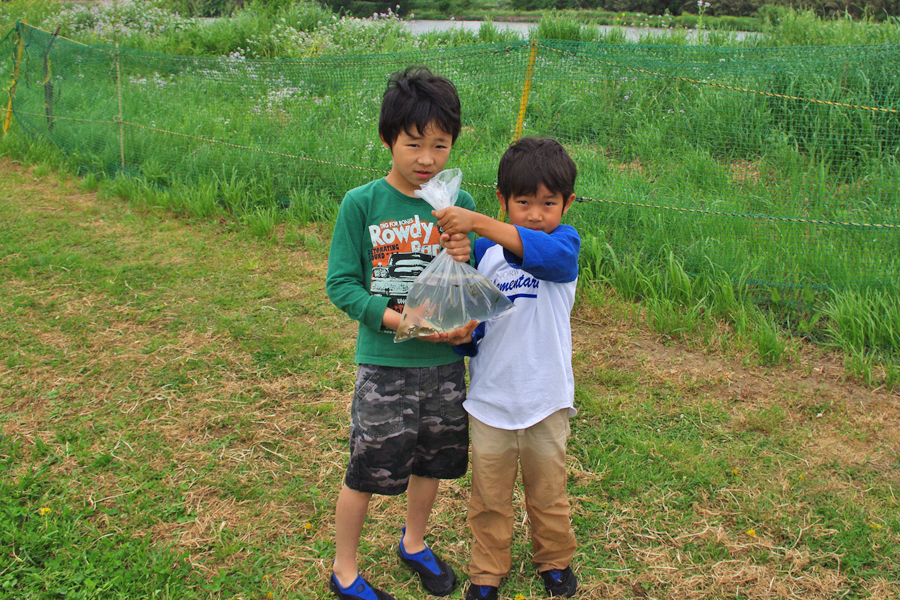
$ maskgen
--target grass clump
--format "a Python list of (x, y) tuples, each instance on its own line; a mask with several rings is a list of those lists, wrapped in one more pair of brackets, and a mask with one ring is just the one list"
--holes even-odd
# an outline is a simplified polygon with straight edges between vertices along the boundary
[(855, 290), (823, 291), (782, 289), (754, 286), (752, 270), (736, 278), (709, 262), (689, 275), (680, 259), (671, 251), (662, 250), (657, 256), (642, 254), (619, 255), (611, 246), (588, 234), (584, 240), (580, 259), (582, 277), (589, 282), (607, 286), (627, 302), (641, 302), (643, 318), (661, 335), (683, 342), (698, 343), (710, 348), (751, 348), (760, 364), (772, 366), (797, 360), (797, 343), (802, 340), (840, 348), (848, 374), (868, 384), (875, 383), (895, 390), (900, 359), (896, 336), (899, 312), (895, 294), (885, 290)]
[[(126, 598), (198, 598), (196, 576), (184, 554), (171, 547), (154, 543), (148, 536), (137, 537), (109, 525), (110, 517), (115, 520), (118, 510), (94, 503), (86, 504), (82, 498), (72, 494), (52, 473), (53, 465), (65, 460), (56, 453), (56, 443), (45, 444), (40, 438), (26, 449), (19, 440), (0, 433), (0, 527), (4, 533), (0, 537), (0, 589), (11, 597)], [(104, 453), (89, 463), (88, 470), (103, 471), (115, 459)]]

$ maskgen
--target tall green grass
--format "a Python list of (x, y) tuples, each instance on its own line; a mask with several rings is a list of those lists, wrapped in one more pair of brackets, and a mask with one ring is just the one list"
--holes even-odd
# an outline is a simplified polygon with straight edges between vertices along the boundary
[[(342, 54), (396, 52), (431, 48), (506, 42), (521, 38), (516, 32), (500, 30), (488, 19), (480, 30), (472, 32), (459, 28), (416, 36), (409, 34), (395, 15), (363, 19), (339, 16), (316, 2), (247, 3), (225, 19), (186, 18), (160, 7), (165, 5), (149, 0), (125, 0), (109, 4), (75, 5), (61, 9), (52, 0), (11, 0), (0, 5), (0, 30), (8, 31), (17, 19), (53, 32), (59, 25), (61, 35), (86, 43), (117, 42), (135, 49), (190, 56), (226, 56), (235, 54), (247, 58), (292, 58)], [(609, 43), (628, 43), (623, 27), (663, 28), (643, 34), (637, 43), (673, 45), (696, 44), (733, 47), (750, 46), (871, 45), (900, 42), (900, 25), (895, 17), (880, 22), (868, 16), (823, 20), (811, 12), (772, 6), (759, 21), (728, 25), (727, 19), (705, 18), (712, 30), (701, 36), (687, 33), (696, 23), (684, 21), (697, 16), (671, 17), (645, 15), (595, 14), (591, 12), (552, 11), (540, 13), (531, 34), (537, 38)], [(759, 30), (757, 35), (734, 36), (728, 30)]]
[[(569, 17), (548, 13), (533, 32), (542, 42), (523, 125), (525, 134), (551, 135), (562, 141), (579, 164), (582, 201), (570, 212), (570, 221), (627, 261), (603, 277), (623, 292), (651, 301), (659, 329), (696, 333), (707, 313), (705, 296), (728, 298), (723, 278), (753, 286), (776, 285), (783, 291), (873, 285), (897, 289), (900, 249), (894, 227), (900, 220), (896, 199), (900, 121), (892, 114), (858, 107), (899, 108), (893, 46), (783, 48), (779, 44), (807, 14), (784, 10), (763, 35), (742, 40), (715, 33), (698, 38), (674, 30), (649, 45), (611, 44), (621, 32), (604, 34)], [(287, 219), (327, 219), (346, 190), (387, 172), (390, 158), (374, 136), (385, 73), (424, 61), (455, 81), (464, 100), (465, 126), (454, 150), (453, 165), (462, 167), (480, 210), (491, 211), (496, 160), (512, 136), (531, 46), (485, 22), (479, 31), (409, 36), (396, 18), (340, 19), (304, 2), (270, 12), (248, 9), (228, 20), (200, 23), (157, 12), (142, 16), (139, 3), (124, 2), (111, 9), (69, 13), (67, 34), (94, 42), (109, 24), (118, 42), (126, 121), (139, 121), (119, 139), (115, 54), (108, 45), (54, 57), (53, 70), (63, 80), (57, 110), (79, 115), (79, 122), (57, 120), (51, 134), (44, 118), (44, 90), (17, 95), (21, 126), (32, 135), (51, 137), (85, 171), (120, 177), (124, 187), (147, 185), (143, 193), (156, 202), (201, 217), (231, 214), (261, 238), (272, 238)], [(871, 39), (884, 25), (863, 20), (853, 38), (845, 21), (807, 23), (809, 45), (844, 36), (851, 43)], [(716, 272), (714, 290), (681, 298), (687, 292), (643, 270), (644, 261), (671, 274), (660, 253), (675, 261), (696, 286)], [(770, 321), (806, 335), (814, 316), (801, 311), (793, 316), (773, 314)], [(755, 342), (769, 361), (783, 360), (776, 338), (761, 336)], [(891, 353), (883, 345), (854, 341), (851, 346), (864, 353)], [(178, 207), (179, 190), (198, 189), (193, 202)], [(857, 69), (864, 60), (881, 60), (881, 68)], [(133, 49), (174, 49), (177, 53), (143, 54)], [(732, 325), (748, 321), (741, 307)], [(56, 14), (45, 23), (49, 28), (64, 18)]]
[[(754, 284), (755, 272), (746, 270), (736, 277), (708, 262), (687, 272), (682, 261), (673, 251), (663, 248), (657, 253), (620, 253), (597, 236), (587, 235), (583, 240), (580, 261), (581, 276), (588, 281), (607, 286), (621, 299), (641, 303), (643, 317), (661, 335), (714, 348), (725, 346), (750, 349), (761, 364), (777, 364), (794, 359), (797, 343), (804, 340), (840, 349), (848, 374), (862, 381), (895, 389), (900, 382), (900, 301), (896, 290), (884, 289), (815, 291), (808, 288), (791, 292)], [(723, 333), (719, 323), (726, 323), (730, 329)]]
[(867, 382), (880, 382), (888, 388), (893, 389), (900, 385), (900, 299), (896, 289), (867, 289), (863, 290), (842, 290), (834, 293), (825, 303), (822, 310), (829, 343), (843, 350), (847, 370)]
[(16, 21), (25, 21), (33, 25), (44, 24), (48, 18), (59, 10), (59, 4), (51, 0), (9, 0), (0, 4), (0, 35), (5, 36), (10, 29), (15, 25)]
[(900, 43), (900, 20), (896, 17), (889, 17), (884, 20), (876, 20), (868, 15), (858, 18), (854, 18), (848, 15), (832, 19), (821, 19), (811, 10), (805, 11), (773, 6), (767, 11), (761, 38), (763, 44), (780, 46), (863, 45), (894, 44)]

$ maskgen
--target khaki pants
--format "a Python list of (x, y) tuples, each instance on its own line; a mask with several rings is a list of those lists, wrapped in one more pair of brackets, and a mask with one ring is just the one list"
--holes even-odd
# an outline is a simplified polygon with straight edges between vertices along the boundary
[(576, 549), (576, 542), (570, 519), (570, 507), (566, 493), (566, 444), (569, 433), (568, 409), (563, 409), (525, 430), (504, 430), (491, 427), (470, 416), (470, 431), (472, 446), (472, 486), (467, 519), (473, 535), (472, 554), (469, 570), (470, 580), (473, 584), (499, 586), (501, 580), (509, 574), (512, 562), (510, 547), (512, 539), (514, 515), (512, 499), (518, 464), (521, 464), (526, 509), (530, 521), (534, 563), (538, 571), (563, 569), (569, 565)]

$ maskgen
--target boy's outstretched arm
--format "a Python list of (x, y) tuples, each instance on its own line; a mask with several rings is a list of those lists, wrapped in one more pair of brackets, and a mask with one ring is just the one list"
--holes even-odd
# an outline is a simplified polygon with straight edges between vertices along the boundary
[(438, 220), (439, 225), (445, 233), (454, 234), (459, 233), (466, 234), (473, 232), (498, 244), (508, 251), (522, 259), (524, 255), (524, 247), (518, 229), (513, 225), (502, 222), (477, 212), (454, 206), (431, 212)]

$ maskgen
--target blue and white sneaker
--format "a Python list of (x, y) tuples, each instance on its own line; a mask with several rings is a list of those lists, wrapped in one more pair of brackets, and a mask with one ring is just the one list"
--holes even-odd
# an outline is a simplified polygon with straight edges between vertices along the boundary
[(457, 578), (452, 568), (436, 555), (427, 547), (422, 551), (412, 554), (406, 552), (403, 543), (405, 535), (405, 527), (403, 527), (400, 542), (398, 546), (397, 553), (402, 562), (418, 574), (426, 590), (433, 595), (440, 596), (447, 596), (456, 588)]
[(577, 578), (569, 566), (564, 569), (551, 569), (540, 573), (547, 591), (551, 597), (556, 597), (560, 596), (569, 598), (573, 596), (577, 590), (578, 586)]
[(339, 600), (396, 600), (393, 596), (381, 590), (374, 588), (360, 575), (350, 585), (345, 588), (340, 585), (332, 572), (329, 582), (329, 587)]
[(498, 600), (499, 597), (498, 592), (498, 587), (487, 585), (479, 585), (470, 583), (464, 600)]

